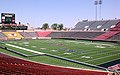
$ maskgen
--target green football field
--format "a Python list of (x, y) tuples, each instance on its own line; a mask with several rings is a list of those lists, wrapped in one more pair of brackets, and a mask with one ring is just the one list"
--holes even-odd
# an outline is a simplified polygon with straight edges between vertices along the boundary
[[(65, 58), (73, 60), (80, 62), (83, 62), (88, 64), (97, 65), (104, 64), (104, 63), (119, 59), (120, 55), (120, 45), (114, 44), (115, 43), (101, 42), (95, 42), (79, 40), (74, 40), (56, 39), (51, 39), (49, 40), (27, 40), (15, 41), (11, 41), (5, 42), (5, 44), (4, 46), (17, 52), (19, 52), (32, 57), (24, 57), (14, 53), (1, 49), (0, 50), (1, 52), (14, 56), (29, 60), (33, 61), (47, 64), (63, 66), (70, 67), (82, 68), (91, 69), (95, 69), (81, 64), (78, 64), (71, 62), (55, 58), (43, 55), (40, 54), (49, 54), (54, 55)], [(38, 55), (39, 54), (41, 55)]]

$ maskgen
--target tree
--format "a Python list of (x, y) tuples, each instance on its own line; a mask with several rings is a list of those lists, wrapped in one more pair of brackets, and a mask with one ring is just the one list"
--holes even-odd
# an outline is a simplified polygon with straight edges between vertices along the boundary
[(59, 24), (58, 26), (58, 30), (62, 30), (63, 28), (63, 24)]
[(51, 25), (51, 27), (53, 30), (57, 30), (58, 26), (58, 25), (59, 24), (55, 23)]
[(46, 30), (46, 29), (50, 28), (49, 27), (48, 23), (44, 23), (42, 27), (42, 29)]

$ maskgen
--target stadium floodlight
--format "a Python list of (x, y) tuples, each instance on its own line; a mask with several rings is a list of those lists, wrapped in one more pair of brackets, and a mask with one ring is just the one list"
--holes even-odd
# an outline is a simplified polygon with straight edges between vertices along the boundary
[(100, 7), (99, 12), (100, 20), (101, 18), (101, 10), (102, 0), (96, 0), (94, 1), (95, 9), (95, 20), (97, 20), (97, 12), (98, 14), (97, 10), (98, 12), (97, 8), (98, 4)]
[(98, 5), (98, 0), (97, 0), (93, 3), (96, 5)]
[(97, 20), (97, 6), (99, 2), (97, 1), (99, 0), (95, 0), (94, 2), (95, 8), (95, 20)]
[(99, 0), (99, 5), (102, 5), (102, 0)]
[(101, 18), (101, 10), (102, 0), (99, 0), (99, 3), (98, 3), (100, 6), (100, 20)]

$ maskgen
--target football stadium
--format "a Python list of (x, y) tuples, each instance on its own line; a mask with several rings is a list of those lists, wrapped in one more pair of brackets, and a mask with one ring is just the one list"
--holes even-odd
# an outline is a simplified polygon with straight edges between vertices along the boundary
[[(78, 22), (75, 26), (75, 28), (69, 31), (61, 31), (41, 30), (27, 30), (27, 26), (15, 23), (15, 14), (7, 13), (2, 13), (3, 16), (1, 16), (2, 18), (1, 22), (4, 22), (1, 24), (0, 41), (1, 39), (0, 46), (0, 73), (4, 75), (8, 74), (9, 75), (14, 74), (12, 75), (20, 74), (27, 75), (25, 74), (50, 75), (62, 75), (60, 74), (69, 75), (111, 75), (115, 73), (115, 72), (119, 72), (120, 67), (119, 63), (120, 63), (120, 34), (120, 19), (109, 20), (93, 21), (84, 21)], [(11, 16), (11, 18), (9, 17), (7, 16)], [(4, 19), (3, 17), (5, 17), (5, 21)]]
[(80, 21), (75, 24), (75, 27), (69, 30), (56, 30), (44, 29), (46, 30), (38, 29), (29, 29), (27, 25), (21, 24), (22, 23), (17, 24), (15, 18), (16, 14), (12, 13), (1, 13), (0, 35), (0, 75), (120, 75), (120, 19), (96, 20), (93, 21), (85, 20)]

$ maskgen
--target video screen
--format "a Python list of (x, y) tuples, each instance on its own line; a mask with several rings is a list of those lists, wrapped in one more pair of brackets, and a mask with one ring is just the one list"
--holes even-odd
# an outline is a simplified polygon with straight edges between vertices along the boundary
[(1, 16), (1, 22), (4, 24), (15, 24), (15, 14), (9, 13), (2, 13)]

